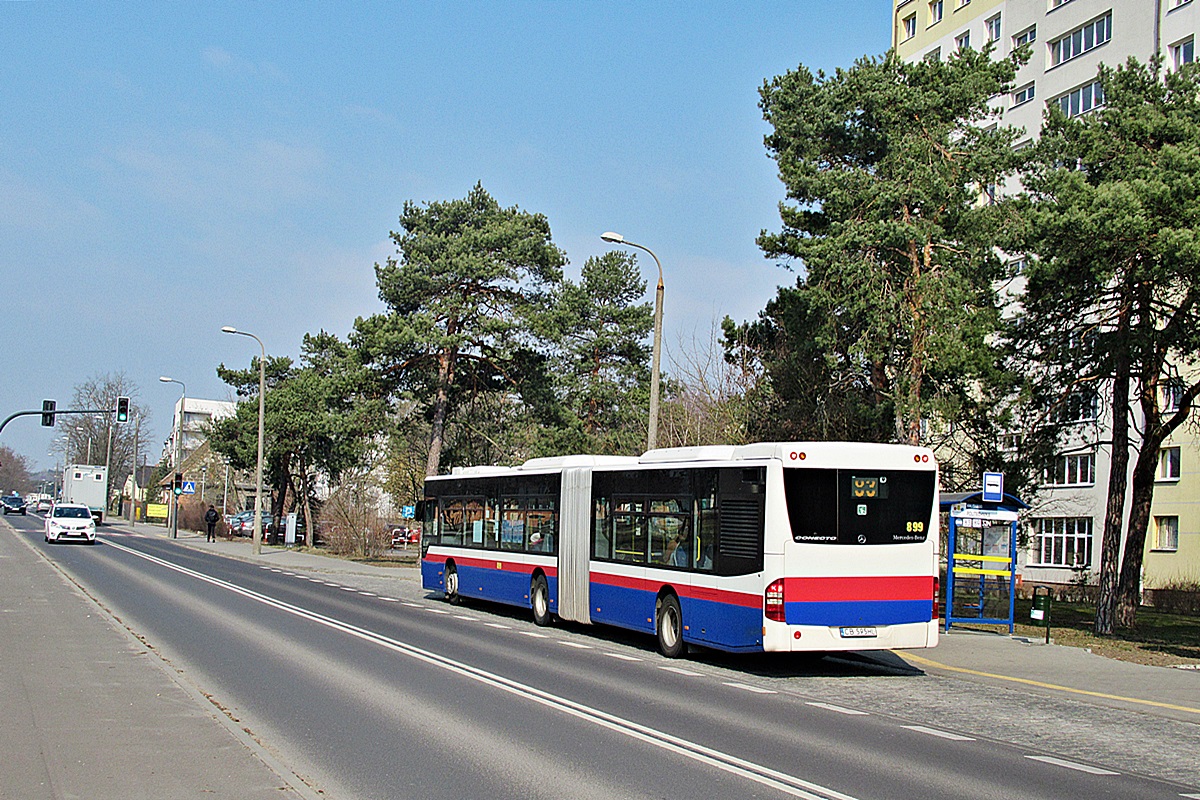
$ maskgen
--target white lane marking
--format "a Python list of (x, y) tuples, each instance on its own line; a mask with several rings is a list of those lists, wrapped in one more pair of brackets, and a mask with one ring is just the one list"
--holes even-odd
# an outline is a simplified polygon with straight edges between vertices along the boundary
[(455, 615), (455, 619), (467, 621), (477, 621), (477, 618), (467, 615)]
[(613, 652), (606, 652), (603, 654), (608, 657), (620, 660), (634, 662), (641, 662), (643, 659), (624, 654)]
[(669, 666), (658, 666), (660, 670), (666, 671), (685, 676), (692, 677), (702, 677), (703, 674), (677, 667)]
[(323, 582), (324, 584), (325, 585), (336, 588), (340, 588), (340, 584), (335, 583), (331, 582)]
[(789, 774), (708, 747), (502, 676), (333, 618), (295, 606), (229, 582), (215, 578), (125, 546), (107, 542), (109, 546), (131, 555), (229, 591), (248, 599), (434, 666), (653, 746), (805, 800), (858, 800), (851, 796)]
[(529, 637), (536, 638), (550, 638), (545, 634), (534, 631), (520, 631), (521, 634)]
[(724, 682), (724, 685), (741, 690), (747, 691), (758, 694), (776, 694), (776, 691), (745, 684), (734, 682)]
[(488, 622), (489, 623), (484, 623), (486, 627), (509, 630), (511, 627), (500, 623)]
[(424, 608), (421, 604), (409, 602), (401, 601), (403, 606), (414, 608)]
[(570, 641), (559, 641), (559, 644), (570, 647), (578, 649), (595, 649), (588, 645)]
[(380, 597), (379, 599), (389, 602), (401, 602), (400, 600), (396, 598), (384, 597)]
[(1196, 793), (1194, 794), (1181, 794), (1180, 797), (1187, 798), (1190, 800), (1200, 800), (1200, 793)]
[(953, 741), (976, 741), (973, 737), (964, 736), (949, 732), (918, 725), (903, 725), (902, 728), (929, 735)]
[(820, 702), (806, 702), (807, 705), (827, 710), (846, 715), (869, 715), (868, 712), (843, 707), (831, 704)]
[(433, 608), (426, 608), (425, 610), (430, 613), (441, 614), (448, 614), (451, 613), (443, 609)]
[(353, 592), (358, 590), (352, 587), (343, 586), (339, 586), (338, 588), (345, 591), (349, 591)]
[(357, 593), (364, 596), (373, 597), (377, 597), (378, 595), (374, 593), (365, 591), (358, 591)]
[(1120, 773), (1108, 770), (1048, 756), (1026, 755), (1025, 758), (1074, 770), (1096, 775), (1119, 775)]

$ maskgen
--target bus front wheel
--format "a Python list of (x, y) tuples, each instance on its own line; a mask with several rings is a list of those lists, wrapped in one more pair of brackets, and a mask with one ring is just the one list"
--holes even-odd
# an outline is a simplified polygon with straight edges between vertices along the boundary
[(456, 568), (453, 564), (447, 564), (445, 568), (444, 578), (445, 584), (445, 600), (452, 604), (457, 604), (460, 599), (458, 591), (458, 578)]
[(667, 658), (679, 658), (687, 652), (687, 646), (683, 639), (682, 615), (678, 599), (674, 594), (667, 594), (658, 601), (656, 612), (657, 622), (656, 628), (659, 651)]
[(530, 592), (531, 605), (535, 624), (542, 627), (548, 626), (551, 622), (551, 614), (549, 608), (549, 600), (548, 585), (546, 579), (543, 575), (538, 575), (533, 580)]

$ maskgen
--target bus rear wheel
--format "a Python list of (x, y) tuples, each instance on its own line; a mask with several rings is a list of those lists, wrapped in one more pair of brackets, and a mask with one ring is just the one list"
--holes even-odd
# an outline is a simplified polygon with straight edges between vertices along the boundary
[(456, 568), (453, 564), (447, 564), (444, 573), (445, 588), (444, 593), (446, 601), (451, 604), (458, 604), (460, 600), (458, 589), (458, 580)]
[(687, 646), (683, 639), (682, 615), (679, 602), (676, 596), (672, 594), (664, 595), (658, 602), (656, 610), (658, 650), (667, 658), (678, 658), (686, 654)]
[(530, 596), (533, 618), (536, 625), (542, 627), (547, 626), (552, 622), (549, 607), (549, 600), (548, 585), (546, 579), (543, 575), (537, 575), (533, 580), (531, 585)]

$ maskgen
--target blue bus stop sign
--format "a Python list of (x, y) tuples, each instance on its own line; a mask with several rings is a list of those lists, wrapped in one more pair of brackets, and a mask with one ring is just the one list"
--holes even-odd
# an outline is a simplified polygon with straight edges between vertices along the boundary
[(982, 500), (986, 503), (1002, 503), (1004, 499), (1004, 486), (1003, 473), (995, 472), (985, 472), (983, 475), (983, 483)]

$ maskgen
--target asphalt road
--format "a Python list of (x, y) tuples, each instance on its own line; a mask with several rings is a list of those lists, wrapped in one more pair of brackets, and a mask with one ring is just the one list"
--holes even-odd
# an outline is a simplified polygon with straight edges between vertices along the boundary
[(1006, 736), (1003, 726), (987, 736), (961, 721), (988, 714), (989, 700), (965, 692), (953, 708), (902, 701), (927, 694), (930, 679), (891, 657), (831, 659), (816, 664), (795, 658), (702, 656), (692, 661), (668, 661), (654, 653), (650, 639), (577, 627), (537, 629), (523, 612), (488, 605), (450, 606), (422, 592), (410, 579), (366, 590), (317, 575), (284, 572), (220, 557), (155, 538), (110, 535), (103, 527), (98, 546), (43, 544), (39, 517), (8, 518), (82, 587), (244, 726), (265, 749), (331, 798), (774, 798), (1179, 798), (1196, 789), (1107, 762), (1105, 749), (1059, 751), (1050, 737), (1037, 748), (1044, 704), (1026, 709), (1024, 727)]

